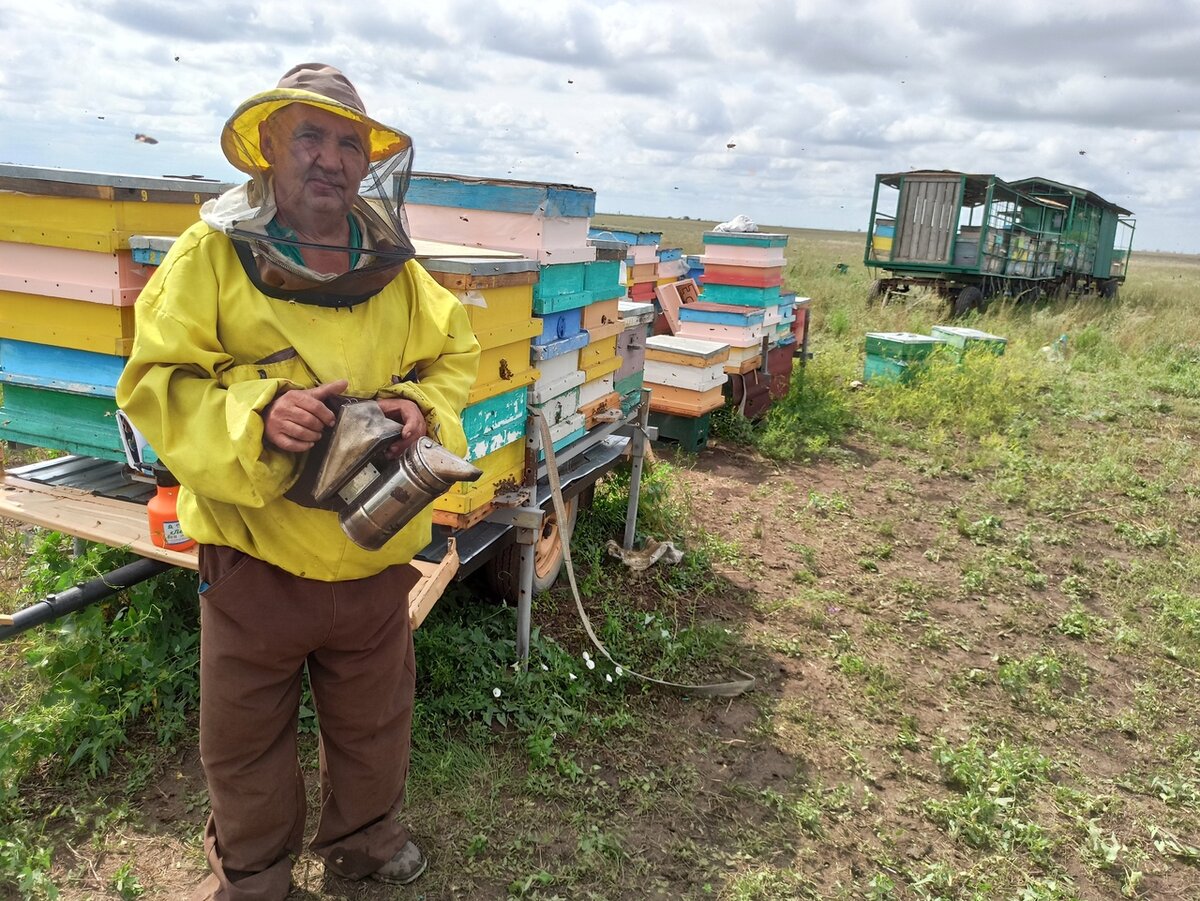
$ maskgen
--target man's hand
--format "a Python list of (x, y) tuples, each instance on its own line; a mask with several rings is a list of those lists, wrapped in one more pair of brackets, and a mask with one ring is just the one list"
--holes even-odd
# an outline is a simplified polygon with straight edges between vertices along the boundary
[(380, 406), (386, 416), (393, 421), (400, 423), (403, 427), (400, 439), (387, 447), (386, 456), (390, 459), (395, 459), (410, 445), (427, 434), (426, 422), (423, 414), (417, 404), (410, 400), (403, 398), (386, 397), (377, 399)]
[(347, 379), (326, 383), (311, 389), (293, 389), (278, 395), (264, 411), (264, 440), (279, 450), (296, 453), (307, 451), (317, 442), (325, 428), (333, 426), (336, 416), (325, 403), (325, 399), (342, 393), (348, 386)]

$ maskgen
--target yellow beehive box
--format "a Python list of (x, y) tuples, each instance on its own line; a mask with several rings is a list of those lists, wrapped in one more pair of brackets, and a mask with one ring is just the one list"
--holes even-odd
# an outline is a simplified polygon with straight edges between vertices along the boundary
[(532, 316), (532, 285), (514, 286), (456, 292), (467, 313), (473, 329), (482, 347), (486, 348), (513, 341), (523, 337), (532, 337), (541, 333), (542, 321)]
[(615, 333), (607, 337), (594, 340), (579, 350), (579, 367), (587, 372), (589, 368), (613, 358), (619, 358), (617, 352), (617, 337)]
[(525, 441), (518, 440), (474, 461), (475, 465), (483, 471), (483, 475), (474, 482), (459, 482), (449, 491), (432, 502), (435, 510), (457, 514), (468, 513), (490, 502), (506, 486), (516, 487), (522, 483), (525, 459)]
[(530, 358), (530, 335), (509, 343), (488, 348), (482, 350), (478, 375), (468, 394), (468, 405), (534, 382), (539, 376), (538, 370), (533, 367)]
[(33, 343), (127, 357), (131, 350), (134, 332), (134, 308), (130, 306), (115, 306), (87, 301), (27, 294), (0, 290), (0, 336)]
[(619, 370), (623, 362), (621, 357), (616, 356), (614, 357), (600, 360), (587, 367), (582, 367), (585, 375), (584, 380), (585, 384), (602, 378), (610, 373), (614, 373)]
[(152, 178), (0, 165), (0, 241), (109, 253), (128, 249), (131, 235), (179, 235), (198, 220), (200, 205), (229, 186), (207, 179)]

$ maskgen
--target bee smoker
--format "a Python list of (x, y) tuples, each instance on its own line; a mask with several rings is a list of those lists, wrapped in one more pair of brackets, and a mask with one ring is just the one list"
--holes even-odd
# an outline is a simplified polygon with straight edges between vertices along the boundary
[(335, 397), (329, 405), (335, 412), (336, 422), (309, 452), (302, 474), (287, 496), (296, 503), (337, 511), (342, 530), (352, 542), (368, 550), (378, 550), (424, 508), (459, 481), (476, 481), (483, 471), (426, 436), (408, 446), (396, 460), (387, 459), (386, 448), (401, 437), (401, 425), (387, 418), (377, 402)]

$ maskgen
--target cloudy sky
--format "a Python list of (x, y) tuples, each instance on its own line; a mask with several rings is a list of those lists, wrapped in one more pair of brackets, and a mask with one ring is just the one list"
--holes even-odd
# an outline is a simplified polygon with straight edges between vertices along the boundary
[[(1082, 186), (1136, 212), (1135, 248), (1200, 252), (1200, 0), (863, 0), (698, 0), (428, 1), (383, 4), (261, 0), (254, 4), (216, 0), (0, 0), (0, 162), (148, 175), (199, 174), (233, 181), (237, 174), (220, 155), (217, 139), (222, 122), (241, 99), (269, 87), (295, 62), (321, 60), (346, 70), (374, 116), (414, 136), (417, 170), (571, 183), (595, 189), (599, 211), (725, 220), (741, 212), (764, 224), (861, 230), (868, 224), (874, 173), (929, 167), (993, 173), (1012, 180), (1035, 175)], [(133, 141), (138, 132), (158, 139), (153, 145)]]

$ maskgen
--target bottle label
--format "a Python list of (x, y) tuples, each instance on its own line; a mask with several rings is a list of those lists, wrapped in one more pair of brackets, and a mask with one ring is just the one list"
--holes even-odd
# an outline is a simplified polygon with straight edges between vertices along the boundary
[(164, 540), (167, 545), (181, 544), (190, 541), (183, 531), (178, 521), (165, 521), (163, 524), (163, 536)]

